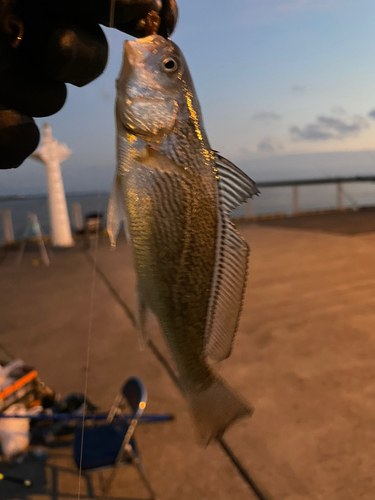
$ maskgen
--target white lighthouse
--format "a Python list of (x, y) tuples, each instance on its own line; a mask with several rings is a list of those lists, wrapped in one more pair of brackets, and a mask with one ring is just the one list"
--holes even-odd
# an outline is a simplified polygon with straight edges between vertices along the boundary
[(47, 176), (49, 209), (51, 229), (52, 245), (59, 247), (70, 247), (74, 245), (74, 241), (72, 236), (65, 194), (61, 172), (60, 163), (66, 160), (72, 153), (65, 144), (60, 144), (57, 140), (52, 137), (52, 129), (48, 124), (44, 124), (44, 135), (41, 145), (36, 152), (32, 154), (32, 158), (45, 164)]

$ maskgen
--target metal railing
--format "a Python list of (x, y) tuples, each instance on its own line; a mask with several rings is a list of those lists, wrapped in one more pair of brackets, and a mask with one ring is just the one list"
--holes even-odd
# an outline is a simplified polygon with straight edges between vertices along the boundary
[[(274, 181), (256, 182), (262, 194), (262, 189), (281, 188), (291, 188), (291, 215), (296, 217), (296, 215), (316, 212), (316, 209), (301, 210), (300, 206), (301, 196), (300, 189), (301, 187), (325, 185), (335, 185), (336, 189), (336, 200), (334, 210), (341, 211), (345, 210), (344, 198), (348, 200), (351, 209), (357, 209), (361, 206), (361, 202), (354, 199), (348, 192), (344, 190), (344, 184), (363, 183), (375, 183), (375, 176), (353, 176), (351, 177), (336, 177), (308, 179)], [(250, 200), (244, 208), (244, 213), (242, 217), (248, 218), (252, 218), (256, 217), (253, 212), (253, 205), (254, 201)], [(286, 215), (288, 214), (277, 212), (267, 214), (269, 215)], [(375, 190), (374, 197), (371, 204), (375, 206)], [(236, 218), (241, 218), (241, 214), (236, 216)], [(319, 211), (324, 211), (324, 209)]]
[[(351, 177), (338, 177), (258, 182), (256, 183), (261, 191), (260, 197), (250, 201), (232, 214), (234, 218), (249, 219), (290, 216), (333, 210), (341, 211), (347, 209), (355, 210), (364, 205), (370, 205), (375, 206), (375, 176), (353, 176)], [(26, 226), (28, 212), (36, 213), (41, 224), (44, 234), (49, 234), (47, 198), (39, 196), (14, 196), (0, 197), (0, 243), (12, 244), (16, 239), (21, 239)], [(72, 225), (77, 231), (83, 228), (83, 218), (87, 213), (99, 211), (105, 213), (108, 200), (108, 193), (73, 193), (67, 195), (67, 199)], [(317, 191), (310, 204), (306, 204), (306, 192), (300, 189), (309, 187), (334, 186), (336, 191), (326, 193), (326, 201), (319, 204), (319, 195), (322, 191)], [(362, 191), (357, 193), (357, 200), (353, 193), (354, 187), (352, 185), (350, 195), (347, 186), (351, 184), (370, 184), (374, 186), (374, 190), (368, 193), (367, 203)], [(275, 201), (277, 191), (282, 191), (280, 198)], [(98, 197), (102, 197), (99, 205)]]
[[(46, 195), (24, 195), (22, 196), (6, 196), (0, 197), (0, 244), (11, 244), (15, 241), (19, 240), (23, 240), (25, 231), (29, 220), (28, 215), (32, 213), (37, 215), (42, 231), (45, 236), (50, 234), (48, 199)], [(72, 229), (80, 232), (83, 228), (85, 216), (91, 213), (98, 212), (105, 214), (108, 202), (109, 193), (68, 193), (66, 196)]]

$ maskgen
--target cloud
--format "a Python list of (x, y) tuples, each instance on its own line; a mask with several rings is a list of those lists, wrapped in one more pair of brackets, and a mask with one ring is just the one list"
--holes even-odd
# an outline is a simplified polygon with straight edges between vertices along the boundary
[(267, 137), (267, 138), (262, 139), (258, 144), (257, 148), (258, 152), (270, 154), (280, 153), (283, 149), (282, 145), (275, 140), (275, 139), (271, 137)]
[(371, 111), (368, 113), (368, 116), (373, 119), (375, 119), (375, 109)]
[(296, 126), (290, 127), (289, 132), (293, 141), (308, 141), (313, 142), (331, 140), (343, 140), (349, 137), (357, 137), (362, 130), (369, 128), (368, 120), (360, 116), (356, 115), (346, 119), (329, 116), (318, 116), (315, 122), (307, 125), (301, 128)]
[(293, 85), (292, 87), (292, 91), (296, 93), (302, 93), (306, 91), (306, 87), (301, 85)]
[(333, 115), (342, 116), (346, 115), (346, 113), (345, 109), (340, 106), (334, 106), (331, 110), (331, 111)]
[(269, 124), (273, 121), (277, 121), (281, 119), (281, 115), (278, 114), (274, 112), (261, 112), (254, 114), (252, 117), (254, 120), (262, 122), (268, 125)]

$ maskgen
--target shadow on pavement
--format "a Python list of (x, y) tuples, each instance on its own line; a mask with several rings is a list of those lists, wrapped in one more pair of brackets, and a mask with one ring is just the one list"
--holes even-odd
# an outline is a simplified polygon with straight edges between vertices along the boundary
[[(35, 500), (35, 496), (43, 497), (47, 500), (61, 500), (78, 499), (78, 487), (76, 492), (65, 492), (61, 491), (61, 474), (68, 474), (78, 481), (78, 474), (77, 470), (65, 467), (48, 464), (48, 461), (40, 460), (29, 456), (20, 464), (0, 464), (0, 473), (9, 476), (32, 481), (32, 486), (28, 487), (5, 480), (0, 481), (0, 496), (1, 500)], [(79, 497), (82, 500), (102, 498), (100, 494), (95, 495), (91, 477), (88, 475), (82, 475), (82, 480), (81, 493)], [(146, 500), (143, 498), (132, 498), (114, 495), (109, 494), (108, 500)]]

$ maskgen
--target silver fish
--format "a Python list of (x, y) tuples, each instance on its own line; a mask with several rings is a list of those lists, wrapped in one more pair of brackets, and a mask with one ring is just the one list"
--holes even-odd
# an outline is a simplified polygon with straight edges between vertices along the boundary
[(213, 372), (212, 364), (229, 357), (238, 324), (246, 282), (249, 248), (230, 221), (229, 212), (258, 192), (256, 186), (241, 170), (211, 149), (203, 126), (200, 108), (186, 61), (176, 44), (157, 35), (145, 38), (125, 43), (123, 66), (117, 81), (116, 111), (118, 158), (116, 175), (108, 210), (108, 232), (114, 245), (123, 218), (131, 243), (137, 280), (139, 304), (138, 327), (143, 345), (148, 342), (147, 316), (149, 311), (156, 316), (177, 368), (183, 392), (187, 400), (202, 443), (207, 445), (211, 439), (221, 436), (230, 424), (241, 417), (252, 414), (254, 409)]

